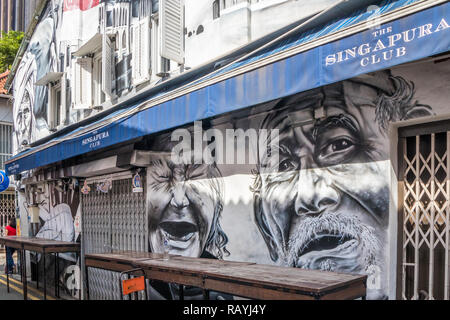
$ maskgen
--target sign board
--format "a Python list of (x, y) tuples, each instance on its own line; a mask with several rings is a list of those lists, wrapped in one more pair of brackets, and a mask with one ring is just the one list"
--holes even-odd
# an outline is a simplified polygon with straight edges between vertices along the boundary
[(122, 280), (122, 283), (123, 295), (127, 295), (134, 292), (145, 290), (145, 278), (146, 277), (143, 276), (139, 277), (126, 280)]
[(0, 171), (0, 192), (2, 192), (8, 189), (10, 181), (8, 176), (7, 175), (4, 171)]

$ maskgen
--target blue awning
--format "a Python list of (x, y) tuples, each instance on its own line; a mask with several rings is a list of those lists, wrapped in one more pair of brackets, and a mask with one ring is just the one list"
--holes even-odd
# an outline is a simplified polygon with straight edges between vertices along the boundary
[[(448, 2), (398, 18), (394, 15), (400, 10), (423, 2), (416, 0), (387, 1), (375, 12), (360, 11), (321, 27), (313, 29), (301, 34), (294, 34), (224, 68), (192, 82), (181, 89), (157, 93), (144, 103), (138, 102), (129, 107), (110, 114), (104, 118), (21, 153), (6, 162), (6, 170), (8, 175), (47, 165), (79, 155), (111, 146), (144, 136), (262, 103), (367, 73), (438, 54), (450, 50), (450, 6)], [(375, 15), (390, 20), (377, 28), (369, 28), (363, 24)], [(346, 37), (337, 40), (342, 33)], [(355, 34), (354, 30), (364, 30)]]

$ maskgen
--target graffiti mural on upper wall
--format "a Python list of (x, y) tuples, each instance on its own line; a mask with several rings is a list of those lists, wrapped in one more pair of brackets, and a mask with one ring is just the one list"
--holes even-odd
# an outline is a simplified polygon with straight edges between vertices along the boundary
[(48, 94), (46, 86), (35, 86), (35, 82), (51, 71), (57, 72), (57, 53), (58, 43), (56, 39), (56, 30), (61, 26), (62, 20), (62, 1), (51, 1), (47, 7), (28, 45), (27, 50), (22, 58), (15, 77), (14, 87), (14, 121), (16, 141), (16, 148), (27, 145), (33, 142), (38, 131), (45, 135), (49, 133), (47, 121), (47, 104)]
[[(128, 0), (124, 1), (108, 0), (80, 0), (76, 1), (62, 0), (49, 0), (41, 16), (18, 67), (13, 86), (14, 100), (13, 108), (15, 129), (14, 150), (21, 151), (28, 145), (51, 134), (56, 129), (55, 124), (51, 124), (49, 119), (55, 117), (49, 109), (49, 92), (48, 85), (35, 85), (35, 83), (51, 72), (64, 72), (66, 83), (61, 83), (61, 87), (65, 86), (65, 96), (61, 95), (62, 110), (59, 110), (57, 123), (67, 125), (80, 121), (81, 117), (89, 116), (93, 112), (92, 108), (83, 110), (72, 108), (71, 97), (73, 63), (78, 58), (71, 55), (84, 44), (95, 36), (102, 25), (106, 28), (114, 49), (114, 64), (113, 71), (115, 75), (111, 85), (114, 95), (120, 96), (128, 91), (131, 87), (132, 66), (131, 68), (132, 54), (130, 50), (132, 25), (151, 14), (152, 0)], [(100, 5), (104, 5), (105, 10), (100, 10)]]

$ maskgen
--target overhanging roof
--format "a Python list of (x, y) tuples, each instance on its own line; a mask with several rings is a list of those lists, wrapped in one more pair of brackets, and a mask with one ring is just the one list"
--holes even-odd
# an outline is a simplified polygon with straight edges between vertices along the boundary
[(82, 57), (94, 52), (101, 48), (102, 44), (102, 34), (100, 33), (96, 33), (88, 40), (83, 44), (81, 46), (77, 51), (72, 54), (77, 57)]
[(40, 86), (44, 86), (48, 84), (49, 83), (54, 82), (61, 79), (61, 78), (64, 73), (62, 72), (49, 72), (46, 74), (41, 78), (35, 82), (35, 85)]

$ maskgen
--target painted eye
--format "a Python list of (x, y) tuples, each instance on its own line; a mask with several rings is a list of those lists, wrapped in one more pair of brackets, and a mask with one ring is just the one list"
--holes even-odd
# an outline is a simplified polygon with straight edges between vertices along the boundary
[(353, 142), (347, 139), (339, 139), (335, 141), (330, 145), (332, 152), (336, 152), (345, 150), (353, 146), (354, 145)]
[(356, 143), (352, 139), (345, 137), (340, 137), (342, 138), (337, 138), (333, 140), (324, 146), (321, 150), (318, 156), (319, 162), (324, 165), (331, 165), (340, 163), (345, 162), (349, 160), (354, 156), (356, 149)]
[(291, 171), (296, 169), (296, 164), (290, 159), (284, 159), (286, 160), (282, 160), (279, 164), (279, 172), (284, 172)]

